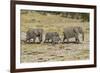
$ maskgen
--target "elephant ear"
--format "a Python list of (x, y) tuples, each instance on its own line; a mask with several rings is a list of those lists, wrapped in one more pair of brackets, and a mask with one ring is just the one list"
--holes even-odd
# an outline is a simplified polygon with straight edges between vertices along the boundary
[(73, 32), (75, 33), (79, 33), (78, 29), (77, 28), (73, 28)]

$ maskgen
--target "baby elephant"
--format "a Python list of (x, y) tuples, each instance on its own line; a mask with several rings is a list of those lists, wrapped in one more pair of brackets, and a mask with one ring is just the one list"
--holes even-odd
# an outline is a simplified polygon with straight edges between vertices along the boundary
[(58, 33), (56, 32), (47, 32), (45, 36), (45, 41), (44, 42), (46, 43), (51, 41), (52, 44), (56, 44), (57, 43), (61, 40)]
[(40, 44), (42, 41), (43, 29), (29, 29), (26, 34), (26, 41), (30, 42), (28, 43), (34, 42), (34, 44), (37, 37), (38, 39)]

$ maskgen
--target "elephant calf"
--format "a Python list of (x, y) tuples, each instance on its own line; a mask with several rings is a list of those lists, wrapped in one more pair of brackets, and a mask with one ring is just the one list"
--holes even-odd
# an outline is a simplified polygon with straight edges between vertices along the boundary
[(42, 41), (43, 29), (29, 29), (26, 33), (26, 41), (30, 43), (33, 42), (35, 43), (36, 38), (40, 39), (39, 40), (39, 43), (43, 42)]
[(68, 43), (70, 38), (75, 38), (75, 42), (78, 43), (80, 42), (79, 37), (80, 34), (82, 34), (82, 38), (84, 41), (84, 33), (82, 27), (81, 27), (75, 26), (77, 27), (69, 27), (64, 29), (63, 35), (64, 35), (63, 41), (64, 43), (66, 38)]
[(46, 33), (45, 37), (45, 41), (43, 42), (50, 42), (50, 40), (52, 44), (56, 44), (57, 43), (61, 40), (58, 33), (56, 32), (49, 32), (47, 33)]

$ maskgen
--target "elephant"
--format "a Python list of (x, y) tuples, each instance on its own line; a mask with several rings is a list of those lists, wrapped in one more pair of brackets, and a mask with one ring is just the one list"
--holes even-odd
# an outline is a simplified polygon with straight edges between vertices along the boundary
[(80, 43), (79, 35), (81, 34), (82, 35), (82, 39), (84, 42), (84, 33), (82, 27), (78, 26), (76, 26), (72, 27), (64, 28), (63, 35), (64, 35), (63, 40), (64, 43), (66, 38), (68, 43), (69, 41), (70, 38), (75, 38), (75, 43)]
[(26, 41), (30, 43), (32, 42), (35, 43), (36, 39), (37, 37), (38, 39), (40, 44), (42, 41), (43, 33), (43, 29), (29, 29), (26, 33)]
[(58, 33), (56, 32), (47, 32), (45, 36), (45, 41), (43, 42), (47, 43), (48, 42), (49, 44), (50, 40), (52, 44), (56, 44), (57, 43), (61, 40)]

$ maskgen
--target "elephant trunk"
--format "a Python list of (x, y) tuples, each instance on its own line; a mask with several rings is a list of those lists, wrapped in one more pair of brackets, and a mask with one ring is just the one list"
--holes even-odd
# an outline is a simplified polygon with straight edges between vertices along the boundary
[(84, 32), (82, 32), (82, 39), (84, 42)]

